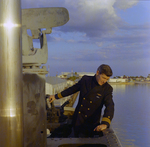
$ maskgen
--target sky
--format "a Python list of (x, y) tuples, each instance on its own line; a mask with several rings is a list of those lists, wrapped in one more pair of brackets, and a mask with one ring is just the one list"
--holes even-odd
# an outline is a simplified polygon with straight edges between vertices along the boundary
[(98, 66), (102, 64), (106, 64), (110, 65), (113, 71), (113, 76), (143, 76), (147, 77), (150, 72), (150, 4), (150, 0), (22, 0), (22, 9), (31, 8), (58, 7), (64, 7), (68, 10), (69, 14), (69, 21), (65, 25), (58, 27), (54, 27), (51, 34), (47, 35), (48, 43), (48, 60), (46, 64), (47, 69), (49, 65), (49, 72), (50, 76), (56, 76), (56, 74), (60, 74), (62, 72), (71, 72), (72, 70), (75, 72), (96, 72)]

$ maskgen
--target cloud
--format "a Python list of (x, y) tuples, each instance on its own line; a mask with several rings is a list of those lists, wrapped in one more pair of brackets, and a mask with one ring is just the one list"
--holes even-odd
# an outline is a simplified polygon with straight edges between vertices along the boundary
[(138, 0), (116, 0), (115, 4), (113, 5), (116, 7), (122, 9), (126, 9), (131, 7), (135, 5), (140, 1)]
[[(77, 31), (85, 33), (89, 37), (99, 37), (106, 33), (109, 33), (114, 32), (115, 29), (117, 29), (116, 24), (119, 20), (120, 19), (116, 14), (113, 7), (112, 8), (113, 3), (114, 2), (110, 0), (109, 2), (94, 0), (96, 1), (84, 0), (81, 1), (78, 0), (73, 3), (69, 4), (72, 5), (68, 8), (70, 15), (70, 21), (61, 29), (64, 31), (76, 32)], [(71, 3), (69, 2), (71, 1), (67, 0), (68, 3)], [(71, 8), (74, 6), (74, 9)]]
[(96, 46), (97, 44), (100, 48), (103, 44), (103, 42), (96, 42)]
[(68, 42), (70, 42), (75, 43), (76, 41), (72, 39), (68, 40)]
[(149, 44), (150, 46), (150, 25), (133, 25), (135, 26), (124, 25), (124, 27), (123, 25), (121, 29), (120, 27), (120, 30), (121, 34), (117, 34), (110, 37), (105, 38), (104, 36), (103, 40), (104, 40), (116, 42), (117, 44), (124, 45), (128, 45), (135, 44), (139, 45), (142, 44), (146, 44), (144, 45)]
[[(75, 43), (76, 42), (85, 43), (87, 42), (96, 43), (99, 47), (102, 46), (102, 40), (105, 43), (107, 38), (107, 42), (113, 40), (116, 36), (115, 32), (120, 29), (125, 36), (124, 38), (118, 35), (118, 41), (125, 42), (124, 39), (127, 40), (125, 37), (131, 38), (129, 33), (127, 36), (125, 33), (130, 31), (129, 30), (135, 31), (140, 29), (139, 28), (139, 26), (130, 26), (124, 22), (123, 21), (117, 14), (116, 10), (114, 9), (117, 7), (121, 9), (126, 9), (133, 6), (134, 5), (139, 1), (125, 0), (81, 0), (74, 0), (76, 1), (68, 0), (57, 0), (53, 1), (45, 0), (39, 0), (35, 1), (27, 0), (22, 0), (22, 8), (41, 7), (65, 7), (67, 8), (69, 12), (70, 18), (69, 22), (63, 26), (54, 28), (52, 30), (52, 34), (48, 35), (48, 41), (63, 41)], [(137, 39), (142, 40), (138, 34), (138, 32), (135, 32), (135, 36), (131, 35), (132, 37), (136, 37), (129, 40), (128, 38), (128, 41), (133, 42)], [(78, 33), (76, 32), (79, 32), (83, 35), (77, 34)], [(69, 35), (69, 38), (65, 37)], [(141, 25), (140, 27), (143, 28)], [(144, 29), (147, 30), (147, 28)]]
[(123, 1), (125, 0), (81, 0), (74, 0), (76, 1), (68, 0), (57, 0), (53, 1), (45, 0), (39, 0), (35, 1), (27, 0), (22, 0), (22, 8), (26, 8), (51, 7), (65, 7), (69, 10), (70, 19), (68, 23), (62, 27), (60, 27), (60, 30), (66, 32), (82, 32), (91, 37), (100, 37), (103, 35), (110, 33), (114, 33), (114, 32), (118, 27), (121, 21), (121, 18), (117, 16), (114, 6), (115, 5), (116, 7), (123, 8), (120, 6), (124, 5), (123, 10), (125, 6), (127, 8), (133, 6), (131, 5), (135, 5), (135, 1), (130, 2), (129, 0)]

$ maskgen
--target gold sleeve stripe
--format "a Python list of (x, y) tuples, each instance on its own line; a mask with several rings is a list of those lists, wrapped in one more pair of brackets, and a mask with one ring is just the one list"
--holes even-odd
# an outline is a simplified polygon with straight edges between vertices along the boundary
[(60, 94), (62, 93), (58, 93), (58, 98), (62, 98), (63, 96)]
[(105, 117), (104, 118), (103, 116), (102, 121), (108, 122), (110, 125), (111, 122), (109, 118)]

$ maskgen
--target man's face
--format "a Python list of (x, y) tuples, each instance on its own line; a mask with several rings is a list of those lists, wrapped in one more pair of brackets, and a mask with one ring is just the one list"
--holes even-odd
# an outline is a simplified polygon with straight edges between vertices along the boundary
[(99, 85), (103, 85), (104, 84), (108, 81), (110, 77), (109, 77), (104, 74), (100, 74), (98, 70), (96, 73), (96, 79)]

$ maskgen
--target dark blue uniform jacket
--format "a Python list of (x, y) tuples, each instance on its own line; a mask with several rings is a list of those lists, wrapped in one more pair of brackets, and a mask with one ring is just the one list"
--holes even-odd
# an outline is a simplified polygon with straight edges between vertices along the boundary
[(107, 82), (103, 85), (102, 86), (98, 84), (98, 83), (96, 80), (96, 75), (94, 76), (83, 76), (80, 81), (71, 87), (55, 95), (56, 99), (60, 98), (65, 97), (72, 94), (77, 92), (80, 91), (79, 100), (74, 113), (73, 120), (73, 126), (80, 126), (84, 124), (93, 125), (100, 123), (100, 122), (102, 107), (105, 106), (104, 113), (102, 117), (101, 124), (105, 124), (109, 127), (110, 124), (114, 114), (114, 103), (112, 97), (112, 93), (113, 89)]

